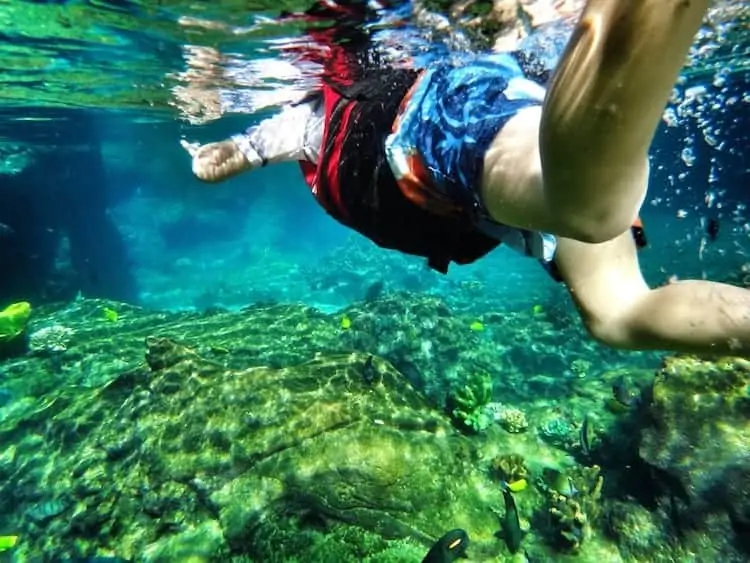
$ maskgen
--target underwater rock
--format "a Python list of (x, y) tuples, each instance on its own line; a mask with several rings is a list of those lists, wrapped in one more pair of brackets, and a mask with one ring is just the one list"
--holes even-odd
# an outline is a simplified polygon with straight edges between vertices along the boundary
[(34, 353), (49, 355), (54, 354), (58, 354), (66, 351), (71, 341), (74, 334), (73, 329), (61, 325), (55, 324), (38, 329), (31, 333), (29, 337), (29, 350)]
[(13, 393), (9, 390), (5, 388), (0, 387), (0, 408), (2, 408), (10, 403), (13, 399)]
[[(370, 355), (355, 353), (324, 356), (283, 370), (260, 367), (236, 371), (205, 359), (191, 349), (163, 337), (147, 337), (146, 374), (128, 372), (98, 388), (69, 391), (52, 412), (48, 406), (40, 411), (55, 417), (26, 417), (14, 433), (6, 421), (6, 438), (32, 434), (38, 441), (13, 457), (19, 470), (6, 472), (7, 482), (0, 484), (0, 498), (13, 491), (13, 510), (0, 516), (0, 526), (19, 531), (18, 557), (43, 556), (51, 560), (94, 555), (102, 545), (122, 558), (149, 561), (200, 560), (220, 561), (251, 554), (261, 560), (362, 561), (373, 555), (373, 538), (382, 551), (399, 550), (422, 555), (450, 528), (463, 527), (472, 537), (472, 550), (494, 558), (505, 548), (494, 535), (499, 527), (491, 507), (503, 503), (501, 490), (479, 467), (475, 444), (452, 428), (450, 421), (432, 407), (389, 363), (376, 356), (370, 361), (378, 376), (366, 382), (361, 372)], [(19, 530), (16, 509), (29, 515)]]
[(606, 517), (607, 533), (616, 540), (621, 553), (637, 561), (672, 561), (676, 559), (670, 547), (670, 535), (672, 531), (668, 524), (660, 521), (645, 507), (624, 502), (612, 502), (608, 509)]
[(37, 525), (41, 525), (58, 516), (64, 512), (67, 508), (66, 503), (60, 499), (56, 499), (36, 504), (31, 507), (26, 514), (29, 519)]
[(27, 351), (28, 345), (27, 331), (29, 319), (31, 312), (31, 305), (27, 302), (16, 302), (0, 310), (0, 360), (11, 357), (23, 355)]
[[(750, 553), (750, 476), (750, 360), (727, 358), (712, 362), (689, 357), (667, 359), (644, 398), (641, 416), (640, 440), (638, 450), (641, 460), (651, 467), (658, 494), (668, 499), (673, 523), (682, 530), (705, 528), (709, 519), (717, 515), (725, 518), (724, 535), (730, 537), (735, 534), (746, 553)], [(711, 525), (716, 526), (718, 521), (714, 518)]]
[[(4, 386), (13, 391), (13, 401), (3, 408), (0, 423), (0, 527), (21, 537), (14, 556), (52, 560), (105, 554), (140, 560), (189, 560), (191, 555), (177, 546), (188, 543), (197, 560), (218, 561), (240, 559), (252, 552), (267, 561), (303, 558), (312, 561), (420, 561), (434, 541), (452, 527), (465, 528), (473, 540), (468, 554), (475, 561), (491, 561), (508, 549), (500, 536), (503, 489), (486, 468), (493, 456), (516, 452), (534, 469), (563, 463), (563, 453), (538, 440), (535, 432), (510, 434), (495, 423), (492, 408), (481, 409), (490, 424), (485, 433), (468, 437), (458, 432), (445, 415), (445, 389), (476, 386), (467, 404), (480, 405), (496, 394), (509, 404), (523, 405), (536, 428), (557, 410), (540, 412), (523, 397), (537, 397), (515, 364), (525, 366), (543, 354), (526, 354), (514, 360), (511, 351), (535, 342), (561, 367), (582, 355), (571, 343), (572, 334), (527, 329), (531, 313), (456, 314), (441, 298), (388, 291), (373, 301), (354, 305), (330, 315), (304, 305), (256, 304), (239, 311), (165, 313), (102, 300), (85, 299), (37, 308), (34, 321), (37, 326), (63, 325), (76, 331), (58, 373), (51, 373), (50, 357), (32, 353), (1, 366)], [(520, 523), (534, 522), (518, 556), (527, 550), (533, 560), (546, 560), (550, 547), (537, 519), (549, 520), (546, 498), (531, 479), (509, 481), (507, 489), (517, 495)], [(59, 499), (68, 503), (65, 512), (37, 524), (26, 514), (36, 506)], [(579, 559), (603, 546), (597, 527)], [(119, 312), (115, 323), (101, 315), (105, 306)], [(475, 331), (470, 325), (479, 319), (485, 330)], [(347, 329), (342, 328), (342, 313), (351, 321)]]

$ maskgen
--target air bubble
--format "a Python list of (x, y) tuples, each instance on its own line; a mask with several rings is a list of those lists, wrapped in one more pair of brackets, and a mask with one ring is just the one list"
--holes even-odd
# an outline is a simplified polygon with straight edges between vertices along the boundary
[(692, 167), (695, 162), (695, 156), (693, 151), (691, 147), (685, 147), (682, 151), (681, 156), (682, 160), (688, 167)]

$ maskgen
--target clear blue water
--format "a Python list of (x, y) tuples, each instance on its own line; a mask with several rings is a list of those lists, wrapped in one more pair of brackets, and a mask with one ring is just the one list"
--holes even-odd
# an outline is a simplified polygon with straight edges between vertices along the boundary
[[(112, 297), (153, 307), (179, 309), (210, 305), (238, 307), (258, 299), (303, 300), (328, 309), (342, 306), (357, 295), (311, 289), (308, 270), (322, 263), (343, 244), (367, 244), (326, 217), (313, 202), (293, 165), (274, 167), (216, 186), (204, 186), (191, 177), (188, 159), (178, 144), (180, 138), (202, 141), (216, 140), (243, 128), (259, 117), (248, 115), (249, 101), (292, 83), (259, 71), (257, 62), (278, 59), (278, 46), (294, 40), (296, 30), (272, 24), (274, 12), (259, 4), (256, 10), (240, 9), (233, 3), (170, 3), (168, 7), (146, 2), (13, 2), (0, 5), (0, 17), (9, 22), (2, 45), (4, 90), (0, 100), (0, 152), (5, 155), (0, 220), (18, 234), (0, 239), (2, 266), (15, 271), (0, 284), (0, 302), (19, 298), (64, 299), (77, 294)], [(723, 278), (748, 269), (747, 150), (748, 122), (747, 42), (739, 32), (747, 15), (729, 2), (721, 12), (726, 22), (709, 30), (699, 42), (667, 116), (675, 123), (661, 126), (653, 151), (654, 174), (644, 215), (652, 245), (641, 257), (650, 280), (658, 284), (671, 276)], [(525, 306), (536, 299), (531, 293), (557, 291), (537, 269), (503, 249), (473, 267), (455, 268), (449, 278), (486, 277), (506, 307)], [(180, 88), (190, 85), (224, 107), (214, 115), (186, 116)], [(421, 57), (444, 56), (446, 43), (413, 25), (403, 31)], [(705, 222), (713, 217), (721, 222), (721, 234), (714, 243), (705, 236)], [(418, 261), (390, 256), (383, 258), (419, 268)], [(445, 280), (429, 275), (435, 292), (445, 288)], [(544, 29), (526, 44), (545, 40)]]
[[(261, 302), (305, 303), (331, 313), (363, 300), (372, 282), (383, 282), (386, 292), (400, 291), (441, 296), (457, 314), (511, 313), (540, 307), (573, 313), (567, 293), (534, 262), (502, 247), (474, 265), (453, 268), (446, 277), (427, 270), (422, 260), (383, 250), (333, 221), (314, 202), (295, 165), (270, 166), (216, 186), (195, 181), (179, 139), (206, 142), (226, 138), (273, 111), (250, 112), (255, 103), (296, 83), (264, 64), (278, 59), (279, 46), (296, 40), (299, 29), (272, 23), (280, 9), (301, 9), (305, 3), (293, 2), (95, 1), (32, 2), (13, 0), (0, 3), (0, 255), (0, 307), (24, 299), (36, 305), (85, 297), (101, 297), (163, 310), (238, 309)], [(746, 2), (718, 2), (674, 93), (652, 149), (652, 183), (642, 214), (650, 243), (640, 256), (648, 282), (660, 285), (673, 278), (706, 278), (750, 286), (750, 56), (749, 9)], [(407, 18), (406, 26), (384, 27), (423, 60), (450, 55), (455, 40)], [(609, 351), (592, 345), (590, 358), (609, 366), (657, 366), (657, 355)], [(565, 27), (541, 29), (524, 44), (532, 50), (565, 37)], [(554, 351), (539, 350), (537, 366), (552, 365)], [(15, 399), (11, 392), (0, 388), (0, 407)], [(589, 342), (582, 327), (575, 327), (583, 349)], [(720, 225), (717, 237), (709, 236), (709, 222)], [(552, 47), (545, 53), (552, 65), (557, 52)]]

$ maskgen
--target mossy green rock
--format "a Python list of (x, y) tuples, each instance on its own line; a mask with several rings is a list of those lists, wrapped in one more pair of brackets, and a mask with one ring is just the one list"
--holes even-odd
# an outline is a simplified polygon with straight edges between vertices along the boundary
[(713, 517), (713, 528), (722, 517), (726, 520), (725, 531), (731, 536), (733, 531), (746, 538), (750, 533), (750, 361), (741, 359), (725, 359), (712, 362), (684, 357), (668, 359), (654, 381), (645, 413), (639, 448), (640, 457), (653, 468), (664, 491), (672, 497), (676, 514), (682, 522), (697, 525)]
[(27, 302), (18, 302), (10, 305), (0, 311), (0, 344), (4, 344), (13, 340), (23, 333), (26, 329), (31, 312), (31, 305)]
[[(238, 371), (202, 357), (196, 351), (167, 338), (147, 337), (146, 366), (124, 373), (99, 388), (62, 390), (44, 406), (0, 427), (0, 441), (17, 445), (3, 462), (3, 480), (0, 497), (13, 502), (0, 507), (0, 525), (20, 524), (20, 562), (41, 554), (47, 557), (114, 554), (143, 561), (227, 561), (234, 556), (250, 556), (257, 561), (292, 561), (299, 557), (317, 561), (379, 561), (369, 550), (381, 550), (391, 560), (412, 560), (449, 528), (464, 527), (471, 535), (475, 561), (497, 556), (505, 547), (495, 536), (499, 526), (492, 509), (503, 505), (499, 488), (478, 468), (475, 445), (455, 431), (445, 416), (429, 408), (423, 397), (385, 360), (374, 358), (375, 377), (362, 377), (368, 355), (358, 353), (322, 356), (294, 367), (276, 369), (258, 367)], [(410, 559), (399, 559), (401, 552), (411, 553)]]

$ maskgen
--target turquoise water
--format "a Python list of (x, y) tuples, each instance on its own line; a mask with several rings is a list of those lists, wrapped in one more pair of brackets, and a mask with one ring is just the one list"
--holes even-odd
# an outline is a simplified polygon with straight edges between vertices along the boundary
[[(568, 469), (578, 488), (595, 478), (581, 468), (601, 465), (605, 480), (602, 507), (584, 506), (597, 526), (577, 556), (549, 541), (546, 514), (532, 511), (550, 490), (529, 480), (529, 491), (517, 493), (521, 516), (532, 529), (524, 544), (529, 561), (682, 561), (702, 545), (697, 561), (740, 560), (747, 551), (727, 545), (730, 528), (744, 530), (745, 520), (702, 523), (683, 546), (662, 554), (657, 546), (679, 541), (681, 530), (668, 516), (667, 501), (644, 502), (616, 452), (630, 420), (605, 408), (621, 375), (642, 384), (660, 367), (664, 354), (613, 351), (589, 340), (566, 294), (535, 262), (502, 247), (474, 265), (452, 268), (447, 277), (428, 270), (422, 260), (381, 249), (336, 223), (317, 206), (294, 164), (280, 164), (211, 187), (195, 180), (179, 139), (206, 142), (225, 138), (272, 112), (276, 96), (304, 84), (279, 64), (281, 48), (300, 39), (299, 27), (274, 22), (280, 11), (307, 8), (304, 2), (28, 2), (0, 1), (0, 309), (18, 300), (32, 303), (31, 332), (62, 325), (61, 349), (12, 350), (0, 362), (0, 536), (19, 536), (18, 550), (0, 551), (0, 561), (59, 561), (69, 557), (115, 556), (141, 561), (417, 561), (443, 530), (464, 526), (482, 547), (469, 560), (520, 560), (488, 532), (495, 518), (508, 522), (498, 482), (485, 490), (492, 459), (512, 452), (524, 456), (535, 479), (551, 467)], [(648, 281), (655, 285), (686, 278), (721, 280), (750, 287), (749, 137), (750, 133), (750, 15), (744, 2), (718, 2), (692, 51), (652, 148), (652, 180), (642, 215), (650, 243), (640, 257)], [(424, 62), (460, 51), (487, 48), (465, 25), (441, 31), (401, 7), (397, 20), (384, 20), (378, 32)], [(451, 398), (478, 378), (491, 381), (492, 401), (522, 410), (530, 421), (523, 434), (495, 425), (478, 433), (451, 427)], [(522, 45), (543, 52), (551, 66), (569, 27), (559, 22), (534, 30)], [(307, 427), (321, 434), (357, 427), (357, 433), (340, 437), (355, 464), (329, 446), (304, 450), (312, 434), (290, 445), (283, 439)], [(747, 420), (737, 416), (737, 471), (747, 471)], [(580, 431), (590, 412), (599, 454), (581, 456)], [(379, 488), (392, 474), (357, 481), (372, 466), (387, 468), (404, 486)], [(351, 375), (391, 383), (380, 396)], [(362, 407), (351, 422), (315, 418)], [(379, 425), (393, 431), (392, 441), (367, 441)], [(681, 367), (684, 372), (716, 369), (745, 374), (746, 367)], [(439, 487), (419, 493), (431, 470)], [(308, 394), (308, 379), (329, 383)], [(151, 339), (163, 336), (178, 344), (161, 346)], [(414, 442), (398, 441), (420, 427)], [(740, 484), (744, 476), (715, 478)], [(323, 493), (312, 484), (331, 483)]]
[[(146, 2), (7, 2), (1, 10), (8, 29), (2, 48), (3, 62), (0, 132), (8, 183), (54, 185), (23, 189), (47, 191), (76, 208), (78, 227), (68, 227), (53, 213), (35, 212), (48, 230), (73, 231), (76, 241), (92, 234), (103, 243), (79, 242), (81, 258), (65, 257), (47, 235), (31, 233), (29, 244), (46, 255), (5, 292), (7, 299), (24, 297), (23, 292), (127, 298), (152, 307), (189, 308), (199, 296), (211, 305), (237, 307), (252, 301), (254, 291), (281, 298), (303, 299), (329, 308), (343, 305), (342, 296), (310, 291), (298, 266), (310, 260), (322, 262), (344, 239), (358, 238), (329, 221), (312, 203), (293, 166), (283, 166), (208, 188), (191, 178), (188, 161), (177, 143), (181, 137), (201, 141), (217, 140), (246, 127), (258, 117), (246, 116), (254, 103), (293, 85), (295, 79), (278, 75), (284, 69), (267, 65), (279, 61), (278, 48), (295, 40), (297, 29), (272, 23), (273, 11), (240, 9), (232, 3), (173, 3), (153, 6)], [(730, 277), (746, 265), (746, 201), (747, 169), (743, 148), (747, 141), (747, 41), (740, 31), (748, 15), (730, 2), (713, 13), (713, 24), (696, 44), (683, 84), (678, 86), (653, 150), (655, 170), (644, 218), (652, 230), (653, 248), (642, 256), (651, 281), (659, 284), (670, 277)], [(520, 271), (520, 267), (503, 248), (490, 261), (452, 274), (458, 277)], [(445, 51), (445, 39), (414, 27), (402, 31), (423, 59)], [(28, 165), (32, 154), (73, 151), (65, 164), (39, 162), (39, 179)], [(264, 270), (268, 253), (290, 267), (279, 267), (281, 277), (264, 282), (252, 265)], [(704, 244), (705, 220), (721, 216), (722, 235), (715, 244)], [(93, 196), (67, 178), (93, 177), (89, 170), (98, 170)], [(98, 148), (102, 160), (80, 156), (84, 145)], [(86, 261), (66, 273), (50, 262)], [(106, 220), (85, 217), (89, 206), (93, 217), (105, 209), (113, 226), (98, 225)], [(112, 280), (114, 269), (128, 270), (131, 281)], [(542, 43), (549, 33), (543, 29), (525, 43)], [(498, 283), (511, 285), (501, 293), (516, 291), (505, 275)], [(60, 180), (50, 180), (49, 168), (59, 169)], [(557, 42), (566, 35), (564, 29), (555, 31)], [(190, 282), (175, 285), (175, 275)], [(27, 179), (17, 174), (26, 166)], [(298, 227), (291, 234), (289, 220)]]

